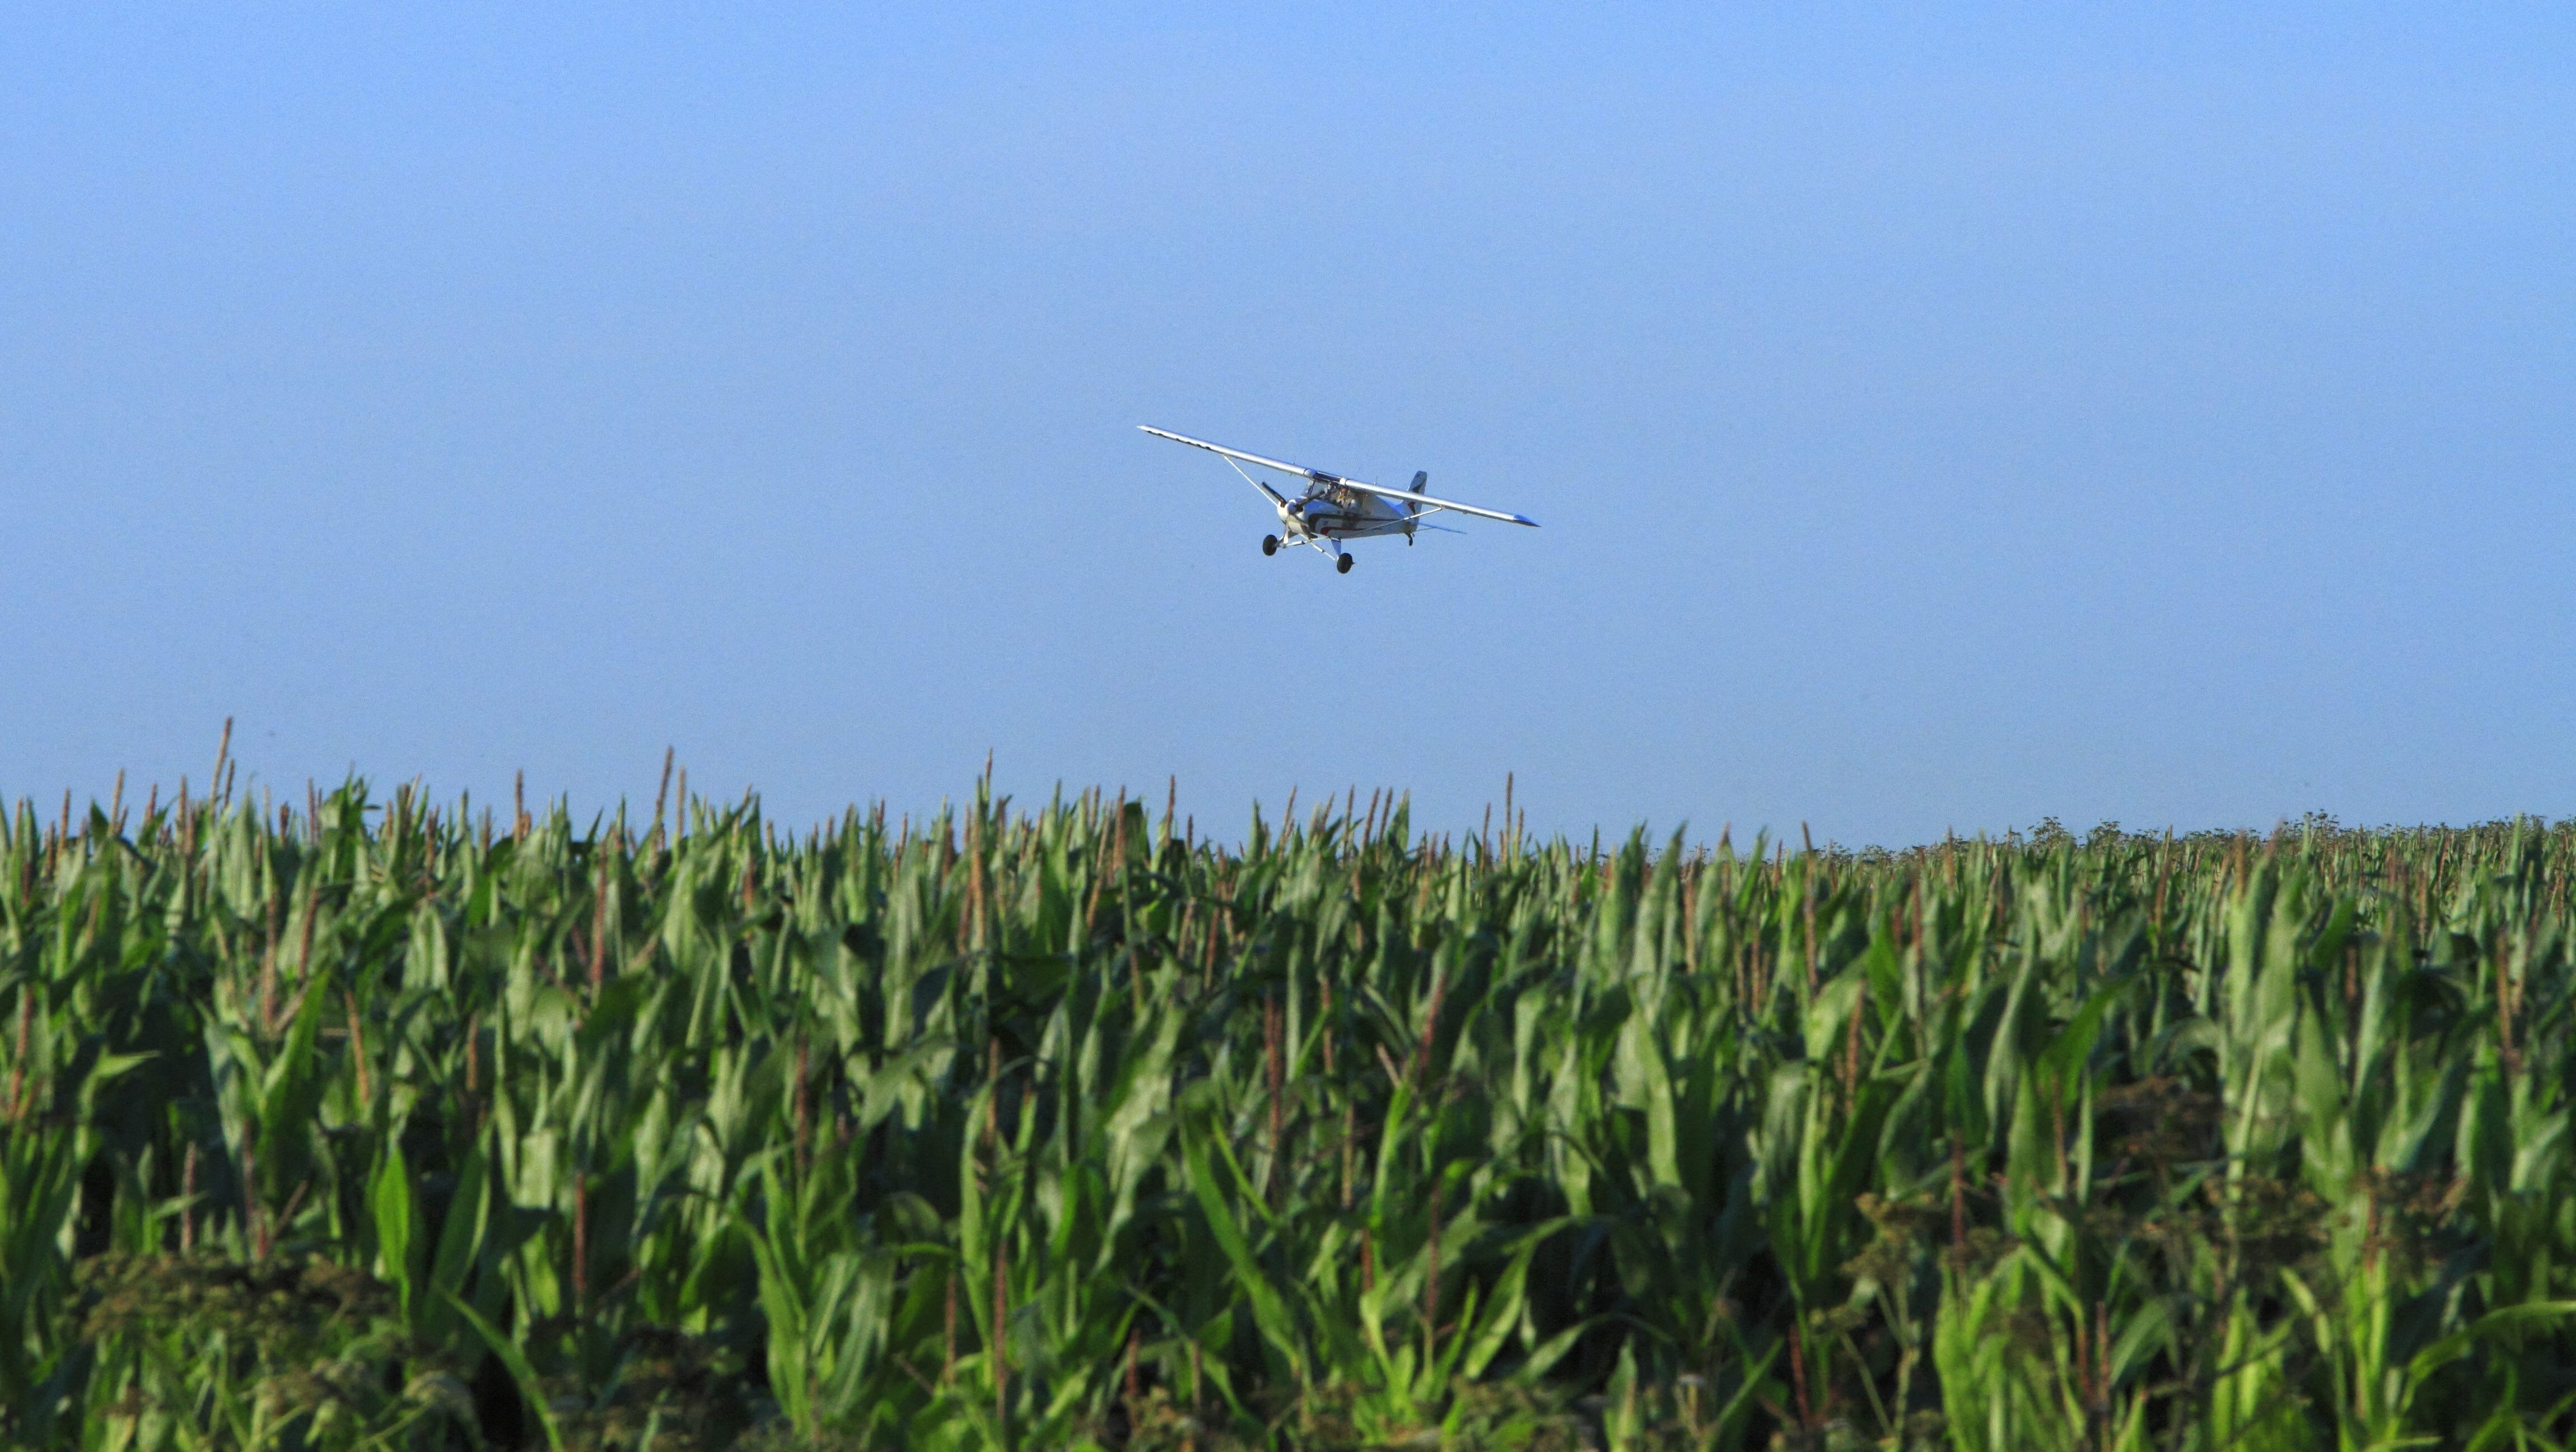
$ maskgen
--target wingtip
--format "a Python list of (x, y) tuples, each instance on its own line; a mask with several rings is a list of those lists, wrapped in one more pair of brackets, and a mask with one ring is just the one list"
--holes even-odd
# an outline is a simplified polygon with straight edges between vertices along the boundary
[(1539, 527), (1538, 522), (1526, 516), (1516, 514), (1512, 517), (1516, 523), (1530, 527)]

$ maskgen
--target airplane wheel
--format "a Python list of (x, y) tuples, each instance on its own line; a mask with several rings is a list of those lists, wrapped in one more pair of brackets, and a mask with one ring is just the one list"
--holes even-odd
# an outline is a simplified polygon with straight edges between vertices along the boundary
[(1337, 572), (1346, 574), (1352, 569), (1353, 557), (1345, 554), (1338, 557), (1336, 567)]
[(1261, 542), (1262, 553), (1266, 556), (1274, 556), (1281, 543), (1276, 535), (1265, 535)]

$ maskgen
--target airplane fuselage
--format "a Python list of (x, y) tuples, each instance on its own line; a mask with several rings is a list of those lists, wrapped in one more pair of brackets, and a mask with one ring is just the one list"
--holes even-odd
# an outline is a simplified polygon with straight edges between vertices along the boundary
[(1323, 486), (1286, 505), (1282, 521), (1294, 535), (1336, 540), (1411, 534), (1416, 520), (1404, 504), (1355, 491)]

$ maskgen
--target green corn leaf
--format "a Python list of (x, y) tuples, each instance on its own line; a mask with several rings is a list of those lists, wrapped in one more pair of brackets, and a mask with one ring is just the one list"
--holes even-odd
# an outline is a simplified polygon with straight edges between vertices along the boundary
[(399, 1144), (389, 1142), (380, 1158), (377, 1173), (369, 1186), (368, 1199), (377, 1239), (377, 1275), (395, 1286), (407, 1320), (415, 1313), (417, 1277), (413, 1251), (413, 1194), (409, 1172)]
[(542, 1385), (524, 1355), (513, 1340), (505, 1336), (471, 1306), (442, 1289), (441, 1294), (449, 1306), (477, 1335), (510, 1375), (529, 1414), (535, 1418), (552, 1452), (562, 1452), (564, 1445)]
[[(1292, 1312), (1252, 1252), (1213, 1164), (1207, 1134), (1185, 1135), (1185, 1155), (1191, 1188), (1209, 1227), (1234, 1274), (1235, 1285), (1249, 1303), (1267, 1345), (1283, 1358), (1292, 1375), (1303, 1381), (1306, 1356), (1302, 1338)], [(1238, 1168), (1227, 1155), (1226, 1168), (1238, 1192), (1249, 1193)]]

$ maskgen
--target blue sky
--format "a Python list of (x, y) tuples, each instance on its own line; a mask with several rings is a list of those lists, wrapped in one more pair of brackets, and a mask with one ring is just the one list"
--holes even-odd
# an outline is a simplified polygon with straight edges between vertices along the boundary
[[(2372, 823), (2576, 812), (2568, 552), (2576, 511), (2576, 17), (2558, 6), (1764, 8), (942, 7), (873, 10), (77, 6), (0, 14), (0, 793), (45, 798), (205, 774), (226, 715), (247, 772), (292, 794), (350, 771), (504, 799), (514, 771), (586, 808), (651, 794), (666, 744), (710, 793), (753, 789), (790, 821), (876, 798), (916, 812), (968, 787), (991, 750), (1002, 790), (1181, 783), (1184, 809), (1223, 835), (1287, 792), (1408, 787), (1428, 825), (1470, 827), (1511, 771), (1536, 830), (1761, 827), (1863, 844), (2033, 823), (2258, 827), (2314, 809)], [(1529, 513), (1546, 526), (1358, 546), (1354, 573), (1258, 553), (1262, 506), (1217, 460), (1139, 435), (1139, 422)]]

